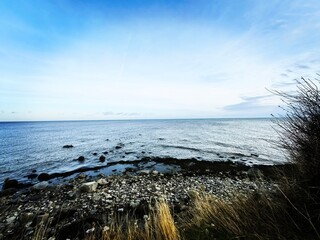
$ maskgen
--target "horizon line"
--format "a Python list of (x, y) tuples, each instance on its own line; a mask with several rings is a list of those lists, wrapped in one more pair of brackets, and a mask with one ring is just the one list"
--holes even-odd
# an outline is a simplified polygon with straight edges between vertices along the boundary
[(37, 122), (79, 122), (100, 121), (145, 121), (166, 120), (214, 120), (243, 119), (267, 119), (280, 118), (271, 116), (269, 117), (214, 117), (194, 118), (148, 118), (142, 119), (144, 118), (138, 119), (87, 119), (83, 120), (79, 119), (59, 120), (8, 120), (4, 121), (0, 120), (0, 123), (16, 123)]

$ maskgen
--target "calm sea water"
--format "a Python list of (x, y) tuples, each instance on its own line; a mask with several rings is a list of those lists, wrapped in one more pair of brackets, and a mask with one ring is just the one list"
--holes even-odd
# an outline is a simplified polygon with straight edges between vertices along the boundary
[[(202, 119), (200, 120), (145, 120), (123, 121), (76, 121), (54, 122), (28, 122), (0, 123), (0, 185), (6, 177), (15, 178), (21, 180), (25, 175), (30, 174), (32, 170), (37, 170), (38, 173), (45, 172), (51, 173), (56, 172), (61, 172), (78, 168), (82, 166), (89, 166), (104, 165), (112, 161), (140, 159), (144, 156), (172, 157), (181, 159), (196, 158), (200, 160), (221, 161), (227, 160), (238, 161), (248, 164), (276, 164), (285, 162), (282, 152), (276, 149), (272, 142), (276, 141), (277, 137), (270, 119)], [(106, 156), (106, 162), (100, 163), (98, 159), (104, 151), (110, 151)], [(83, 155), (86, 159), (83, 163), (73, 160)], [(71, 143), (75, 148), (66, 149), (61, 147)], [(120, 150), (115, 148), (120, 142), (124, 145)], [(95, 157), (93, 153), (99, 154)]]

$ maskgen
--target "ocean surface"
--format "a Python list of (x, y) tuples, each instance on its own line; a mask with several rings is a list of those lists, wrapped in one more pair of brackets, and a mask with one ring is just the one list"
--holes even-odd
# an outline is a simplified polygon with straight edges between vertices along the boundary
[[(273, 129), (274, 125), (270, 119), (195, 119), (191, 120), (149, 120), (93, 121), (26, 122), (20, 122), (0, 123), (0, 186), (6, 177), (22, 180), (35, 169), (38, 173), (45, 172), (49, 173), (69, 171), (81, 167), (88, 167), (105, 165), (109, 162), (123, 160), (129, 161), (148, 156), (171, 157), (181, 159), (195, 158), (199, 160), (220, 161), (232, 160), (242, 162), (249, 165), (258, 164), (270, 165), (283, 163), (285, 159), (283, 152), (276, 148), (274, 144), (277, 140), (277, 135)], [(105, 163), (99, 162), (99, 156), (107, 151)], [(80, 156), (84, 156), (86, 160), (81, 163), (76, 160)], [(73, 148), (63, 148), (64, 145), (73, 145)], [(122, 148), (116, 148), (120, 143)], [(97, 153), (96, 157), (92, 153)]]

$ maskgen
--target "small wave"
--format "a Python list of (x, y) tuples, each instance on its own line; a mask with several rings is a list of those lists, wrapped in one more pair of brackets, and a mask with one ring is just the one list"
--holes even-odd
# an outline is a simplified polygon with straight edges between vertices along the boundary
[(182, 146), (172, 145), (160, 145), (164, 148), (174, 148), (188, 150), (199, 152), (203, 152), (203, 150), (195, 148)]
[(233, 145), (221, 142), (213, 142), (214, 145), (217, 145), (223, 147), (239, 147), (234, 145)]

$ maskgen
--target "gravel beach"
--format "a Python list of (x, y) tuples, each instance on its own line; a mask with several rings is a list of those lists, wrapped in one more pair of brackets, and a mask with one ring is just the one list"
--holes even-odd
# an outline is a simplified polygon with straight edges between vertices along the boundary
[(133, 214), (139, 219), (147, 218), (153, 201), (161, 198), (167, 200), (174, 213), (178, 214), (188, 210), (190, 200), (199, 192), (208, 192), (226, 200), (236, 194), (248, 194), (263, 189), (270, 191), (275, 190), (275, 184), (263, 177), (263, 173), (259, 170), (251, 170), (241, 171), (231, 174), (227, 172), (217, 172), (213, 173), (209, 171), (199, 174), (194, 174), (190, 172), (161, 173), (156, 171), (145, 170), (135, 173), (127, 173), (119, 175), (105, 176), (103, 174), (93, 177), (81, 172), (75, 177), (57, 185), (52, 185), (45, 181), (39, 182), (31, 187), (25, 188), (11, 195), (0, 197), (0, 239), (33, 239), (39, 228), (39, 222), (46, 222), (45, 236), (52, 239), (81, 239), (92, 232), (97, 224), (102, 228), (108, 229), (110, 222), (114, 217), (129, 214)]

